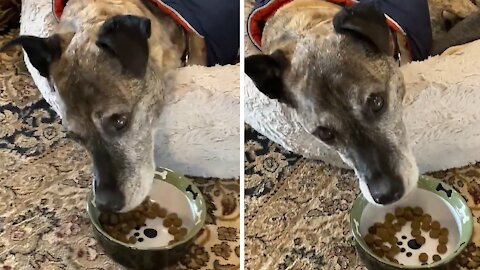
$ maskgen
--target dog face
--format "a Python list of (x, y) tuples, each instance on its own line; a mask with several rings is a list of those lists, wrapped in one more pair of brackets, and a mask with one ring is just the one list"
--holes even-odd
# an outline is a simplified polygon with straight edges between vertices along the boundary
[(65, 105), (63, 124), (68, 130), (90, 153), (93, 161), (95, 202), (98, 207), (105, 211), (120, 212), (129, 211), (137, 206), (144, 200), (151, 188), (154, 170), (153, 150), (154, 146), (153, 137), (155, 119), (159, 116), (163, 101), (163, 94), (171, 79), (150, 62), (148, 40), (150, 36), (150, 23), (149, 19), (133, 16), (116, 16), (108, 19), (98, 28), (80, 34), (56, 35), (46, 38), (41, 38), (24, 36), (12, 41), (8, 46), (19, 44), (23, 46), (32, 64), (44, 77), (48, 78), (53, 89), (57, 91)]
[(297, 40), (293, 50), (279, 49), (268, 55), (256, 55), (248, 57), (245, 61), (246, 73), (263, 93), (295, 109), (298, 121), (306, 130), (324, 143), (338, 152), (344, 161), (354, 169), (360, 181), (360, 187), (364, 195), (370, 202), (385, 205), (395, 202), (415, 188), (418, 176), (418, 171), (407, 141), (405, 128), (402, 118), (402, 101), (405, 90), (403, 79), (397, 64), (390, 55), (389, 32), (384, 16), (373, 8), (368, 7), (351, 11), (357, 7), (341, 11), (334, 18), (334, 31), (328, 36), (320, 37), (314, 34)]

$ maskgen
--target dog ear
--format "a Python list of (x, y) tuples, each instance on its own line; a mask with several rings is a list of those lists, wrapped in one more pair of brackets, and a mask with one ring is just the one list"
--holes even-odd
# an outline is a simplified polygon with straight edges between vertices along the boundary
[(10, 41), (1, 48), (0, 49), (0, 53), (8, 49), (13, 46), (18, 45), (22, 46), (28, 56), (31, 63), (39, 72), (42, 77), (49, 78), (49, 72), (50, 64), (54, 61), (60, 58), (62, 52), (61, 47), (61, 40), (58, 35), (54, 35), (47, 38), (43, 38), (32, 36), (20, 36), (15, 39)]
[(261, 55), (253, 55), (245, 58), (245, 72), (253, 81), (258, 89), (269, 98), (277, 100), (290, 106), (294, 106), (294, 103), (290, 96), (286, 90), (283, 80), (283, 76), (284, 72), (288, 66), (288, 61), (285, 55), (282, 51), (278, 50), (269, 55), (259, 54)]
[(334, 28), (337, 33), (354, 34), (370, 42), (379, 51), (390, 55), (390, 47), (389, 36), (390, 38), (389, 28), (384, 13), (377, 8), (373, 3), (360, 3), (343, 9), (334, 16), (333, 21)]
[(115, 57), (119, 60), (124, 71), (140, 78), (144, 76), (148, 62), (149, 52), (148, 40), (151, 34), (151, 23), (148, 18), (129, 15), (121, 15), (112, 17), (105, 21), (98, 33), (96, 44), (98, 47)]

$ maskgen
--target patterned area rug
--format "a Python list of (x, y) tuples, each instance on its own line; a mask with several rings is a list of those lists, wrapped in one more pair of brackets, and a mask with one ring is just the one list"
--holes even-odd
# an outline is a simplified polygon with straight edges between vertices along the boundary
[[(59, 119), (40, 95), (24, 66), (20, 48), (5, 54), (0, 54), (0, 269), (6, 270), (13, 269), (121, 269), (121, 267), (109, 259), (95, 240), (85, 208), (86, 204), (86, 196), (90, 190), (91, 178), (90, 159), (86, 152), (72, 140), (67, 138)], [(188, 254), (172, 269), (239, 269), (239, 180), (194, 179), (204, 195), (208, 206), (207, 224)], [(7, 30), (0, 37), (0, 46), (18, 34), (18, 29)]]
[[(323, 269), (327, 270), (342, 269), (366, 269), (357, 257), (349, 224), (349, 211), (354, 200), (360, 192), (354, 174), (350, 171), (331, 167), (321, 162), (304, 159), (288, 152), (247, 126), (245, 133), (245, 262), (246, 269), (258, 270), (269, 269)], [(473, 212), (476, 221), (472, 241), (456, 262), (458, 269), (480, 269), (480, 164), (436, 173), (431, 176), (441, 179), (456, 188), (464, 196)]]

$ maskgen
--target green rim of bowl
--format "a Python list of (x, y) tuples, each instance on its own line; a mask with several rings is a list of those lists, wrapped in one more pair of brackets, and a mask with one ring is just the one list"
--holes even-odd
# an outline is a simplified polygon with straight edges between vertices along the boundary
[[(452, 207), (459, 217), (463, 216), (463, 220), (460, 220), (461, 224), (461, 234), (459, 239), (459, 243), (466, 243), (459, 247), (451, 254), (440, 261), (428, 265), (420, 266), (400, 266), (397, 264), (392, 263), (379, 257), (370, 250), (364, 241), (360, 233), (360, 222), (363, 211), (365, 207), (369, 203), (361, 193), (354, 202), (351, 211), (350, 218), (350, 222), (354, 238), (364, 251), (380, 262), (387, 265), (403, 269), (415, 269), (422, 268), (426, 269), (435, 267), (446, 264), (453, 260), (465, 248), (469, 242), (473, 232), (473, 218), (472, 213), (462, 195), (449, 185), (437, 179), (426, 176), (420, 176), (418, 183), (418, 188), (430, 191), (438, 195)], [(452, 191), (450, 198), (447, 195), (443, 190), (437, 191), (437, 187), (440, 183), (445, 189)]]
[[(195, 211), (200, 214), (200, 219), (195, 223), (193, 228), (191, 229), (183, 240), (166, 246), (151, 248), (139, 248), (129, 244), (124, 243), (112, 237), (107, 233), (103, 229), (99, 222), (98, 218), (100, 213), (94, 206), (93, 199), (93, 193), (90, 194), (87, 204), (87, 211), (90, 219), (95, 228), (106, 238), (111, 241), (118, 244), (129, 248), (133, 250), (139, 250), (143, 251), (154, 250), (170, 250), (187, 242), (194, 238), (205, 225), (206, 217), (206, 204), (203, 196), (201, 192), (195, 184), (191, 180), (168, 169), (159, 167), (155, 172), (153, 181), (164, 181), (176, 187), (187, 197), (191, 205), (195, 206)], [(188, 189), (196, 193), (195, 199), (193, 195), (190, 191), (185, 191)], [(162, 175), (166, 172), (165, 180)]]

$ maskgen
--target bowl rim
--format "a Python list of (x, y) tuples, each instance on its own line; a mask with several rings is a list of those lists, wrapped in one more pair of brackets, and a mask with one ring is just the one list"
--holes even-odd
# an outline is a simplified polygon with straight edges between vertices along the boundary
[[(427, 269), (437, 267), (449, 263), (465, 249), (473, 234), (473, 216), (471, 210), (462, 195), (450, 185), (438, 179), (428, 176), (419, 176), (418, 187), (419, 188), (429, 191), (431, 191), (427, 189), (433, 182), (435, 186), (441, 183), (444, 187), (452, 190), (452, 197), (458, 198), (462, 205), (465, 206), (468, 218), (468, 222), (461, 226), (466, 228), (462, 232), (466, 233), (467, 242), (463, 245), (459, 246), (453, 253), (439, 261), (426, 265), (412, 266), (400, 265), (390, 262), (379, 257), (368, 248), (360, 235), (355, 228), (354, 213), (358, 211), (363, 211), (363, 209), (368, 203), (361, 192), (354, 201), (350, 213), (350, 227), (355, 240), (362, 250), (379, 262), (399, 269)], [(442, 199), (446, 201), (442, 196), (438, 196)]]
[[(201, 206), (200, 218), (198, 222), (195, 222), (194, 227), (188, 232), (187, 236), (180, 241), (170, 244), (164, 246), (143, 248), (138, 247), (120, 241), (112, 237), (106, 232), (102, 228), (97, 219), (93, 217), (94, 213), (92, 208), (95, 208), (93, 201), (93, 192), (90, 192), (87, 202), (87, 212), (90, 220), (95, 229), (104, 237), (110, 241), (130, 249), (138, 251), (155, 251), (170, 250), (176, 247), (184, 244), (192, 240), (200, 231), (205, 226), (206, 218), (206, 203), (203, 194), (193, 182), (193, 181), (183, 175), (178, 174), (169, 169), (161, 167), (156, 167), (152, 181), (164, 181), (175, 186), (183, 192), (185, 192), (178, 187), (178, 182), (173, 181), (176, 180), (181, 179), (185, 186), (192, 186), (193, 191), (197, 193), (197, 198), (193, 199), (188, 196), (189, 201), (193, 200), (198, 202), (196, 203)], [(165, 177), (165, 179), (156, 177), (165, 171), (169, 174), (173, 174), (173, 177)]]

